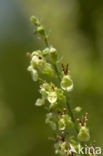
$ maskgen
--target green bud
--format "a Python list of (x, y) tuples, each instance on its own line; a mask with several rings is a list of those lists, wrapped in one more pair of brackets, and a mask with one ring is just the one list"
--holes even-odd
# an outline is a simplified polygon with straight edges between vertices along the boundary
[(59, 128), (59, 130), (63, 131), (64, 129), (65, 131), (66, 126), (65, 119), (64, 118), (60, 118), (58, 122)]
[(61, 82), (61, 87), (62, 89), (67, 91), (70, 92), (73, 88), (73, 82), (69, 75), (64, 75), (64, 76)]
[(45, 104), (45, 100), (42, 98), (41, 100), (40, 98), (38, 99), (37, 100), (35, 104), (37, 106), (43, 106)]
[(78, 136), (79, 141), (80, 141), (84, 142), (89, 141), (90, 137), (89, 131), (87, 127), (85, 126), (81, 126)]
[(36, 31), (43, 35), (44, 35), (44, 28), (41, 24), (40, 26), (38, 26)]
[(58, 97), (58, 101), (63, 101), (63, 103), (66, 99), (66, 96), (65, 98), (64, 93), (62, 89), (56, 89), (56, 92)]
[(33, 17), (32, 15), (31, 20), (35, 25), (39, 25), (40, 23), (38, 19), (34, 16)]
[(81, 112), (82, 108), (79, 106), (78, 106), (73, 110), (77, 113)]
[(49, 77), (53, 77), (54, 75), (54, 71), (51, 65), (52, 64), (46, 63), (45, 63), (42, 69), (42, 73), (49, 76)]
[(49, 52), (53, 63), (56, 63), (57, 59), (57, 52), (55, 48), (51, 47)]
[(48, 55), (49, 51), (49, 48), (47, 48), (42, 51), (44, 52), (42, 52), (44, 56)]

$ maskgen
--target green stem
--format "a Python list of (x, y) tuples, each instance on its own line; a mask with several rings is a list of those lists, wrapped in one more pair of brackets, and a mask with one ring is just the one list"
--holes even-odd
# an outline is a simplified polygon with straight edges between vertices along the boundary
[(61, 81), (61, 80), (59, 72), (57, 67), (54, 63), (53, 66), (55, 70), (55, 71), (57, 74), (57, 76), (60, 83)]
[[(78, 134), (78, 128), (76, 126), (76, 122), (72, 111), (69, 104), (68, 100), (68, 96), (66, 94), (67, 104), (68, 110), (72, 119), (72, 120), (74, 123), (77, 134)], [(59, 72), (56, 64), (52, 64), (54, 68), (58, 78), (59, 82), (60, 84), (61, 82), (61, 80)], [(49, 47), (47, 36), (44, 30), (44, 41), (46, 46)]]
[(78, 129), (76, 125), (76, 123), (72, 110), (71, 110), (69, 102), (67, 100), (67, 104), (68, 110), (73, 122), (74, 122), (75, 128), (78, 135)]
[(44, 38), (45, 44), (48, 48), (49, 47), (48, 38), (47, 40), (46, 32)]

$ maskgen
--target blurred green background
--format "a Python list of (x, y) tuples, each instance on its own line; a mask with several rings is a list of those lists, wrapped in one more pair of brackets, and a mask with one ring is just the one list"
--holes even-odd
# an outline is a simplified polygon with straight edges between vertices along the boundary
[(96, 140), (98, 145), (102, 146), (103, 132), (103, 1), (101, 0), (31, 0), (0, 0), (0, 156), (39, 156), (43, 155), (50, 156), (54, 156), (53, 142), (47, 139), (53, 133), (48, 126), (44, 124), (45, 116), (45, 110), (34, 107), (35, 100), (39, 95), (37, 91), (38, 89), (38, 84), (34, 83), (31, 78), (30, 73), (27, 72), (27, 67), (29, 63), (26, 57), (26, 53), (45, 46), (42, 41), (33, 36), (32, 29), (32, 25), (29, 19), (31, 15), (35, 15), (40, 18), (48, 32), (50, 43), (54, 45), (58, 50), (59, 56), (63, 56), (63, 62), (70, 62), (70, 68), (75, 87), (72, 93), (71, 100), (72, 107), (80, 105), (83, 107), (83, 112), (87, 111), (89, 114), (89, 119), (88, 124), (91, 128), (92, 138)]

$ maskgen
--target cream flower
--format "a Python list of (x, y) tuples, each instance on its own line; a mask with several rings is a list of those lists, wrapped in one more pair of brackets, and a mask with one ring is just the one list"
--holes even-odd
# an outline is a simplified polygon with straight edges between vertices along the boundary
[(61, 87), (62, 89), (67, 91), (70, 92), (73, 88), (73, 82), (69, 75), (64, 75), (62, 80), (61, 83)]
[(54, 91), (48, 93), (48, 98), (47, 98), (50, 103), (52, 104), (56, 102), (57, 100), (57, 93)]
[(32, 77), (33, 81), (37, 81), (39, 77), (37, 70), (33, 69), (33, 67), (34, 66), (30, 65), (27, 70), (31, 72)]

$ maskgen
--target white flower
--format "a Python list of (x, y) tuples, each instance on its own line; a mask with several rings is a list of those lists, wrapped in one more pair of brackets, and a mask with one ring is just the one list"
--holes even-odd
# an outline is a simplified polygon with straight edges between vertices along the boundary
[(48, 101), (52, 104), (56, 102), (57, 100), (57, 93), (54, 91), (50, 92), (48, 94)]
[(31, 72), (32, 76), (32, 79), (35, 81), (37, 81), (39, 77), (37, 70), (33, 69), (32, 74)]
[(34, 81), (37, 81), (39, 77), (37, 70), (34, 69), (32, 65), (31, 65), (26, 69), (31, 72), (32, 78)]
[(31, 63), (34, 67), (36, 67), (40, 65), (43, 65), (44, 63), (44, 61), (40, 55), (40, 57), (36, 55), (35, 54), (32, 58)]
[(33, 66), (31, 65), (26, 69), (31, 72), (33, 70)]
[(40, 92), (43, 98), (47, 98), (49, 91), (48, 92), (49, 88), (49, 84), (45, 82), (46, 83), (43, 83), (40, 87)]
[(45, 104), (45, 100), (42, 98), (41, 100), (40, 98), (38, 99), (37, 100), (35, 104), (37, 106), (41, 106)]
[(61, 82), (61, 87), (62, 89), (67, 91), (70, 92), (73, 88), (73, 82), (69, 75), (64, 75), (64, 76)]

